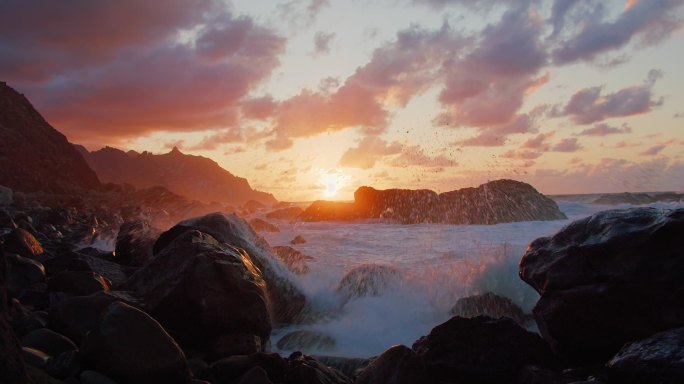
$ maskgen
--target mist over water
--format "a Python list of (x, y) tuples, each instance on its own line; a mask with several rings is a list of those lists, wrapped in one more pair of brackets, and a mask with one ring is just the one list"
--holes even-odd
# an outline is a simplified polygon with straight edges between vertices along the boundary
[[(404, 225), (381, 223), (334, 223), (330, 222), (298, 223), (270, 220), (280, 227), (280, 232), (263, 234), (271, 246), (286, 245), (298, 234), (308, 242), (292, 246), (315, 259), (308, 261), (310, 272), (295, 276), (316, 311), (321, 313), (320, 320), (312, 324), (294, 326), (274, 330), (271, 342), (274, 350), (285, 353), (292, 351), (278, 350), (277, 343), (284, 335), (296, 330), (314, 331), (336, 340), (334, 347), (303, 349), (306, 353), (350, 357), (367, 357), (379, 354), (392, 345), (401, 344), (411, 345), (417, 338), (428, 333), (436, 325), (450, 318), (449, 311), (459, 298), (490, 292), (509, 298), (529, 314), (538, 298), (538, 294), (518, 278), (518, 264), (528, 244), (538, 237), (551, 235), (570, 222), (602, 210), (629, 207), (592, 205), (574, 202), (560, 202), (560, 209), (568, 216), (568, 220), (537, 222), (525, 222), (491, 225), (438, 225), (430, 224)], [(390, 276), (377, 296), (358, 297), (347, 300), (337, 291), (339, 283), (350, 270), (367, 264), (377, 264), (394, 268), (400, 272)], [(654, 204), (658, 207), (671, 208), (677, 204)]]

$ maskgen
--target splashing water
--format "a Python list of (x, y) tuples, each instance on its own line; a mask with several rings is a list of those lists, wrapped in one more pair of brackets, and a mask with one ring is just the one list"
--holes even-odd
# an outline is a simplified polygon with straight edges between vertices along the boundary
[[(316, 345), (297, 348), (307, 353), (351, 357), (367, 357), (379, 354), (392, 345), (401, 344), (411, 345), (417, 338), (428, 333), (432, 327), (450, 318), (449, 311), (459, 298), (490, 292), (509, 298), (526, 312), (530, 312), (538, 298), (538, 294), (518, 278), (518, 264), (529, 242), (539, 237), (551, 235), (573, 220), (610, 208), (626, 208), (591, 205), (573, 202), (559, 204), (570, 220), (538, 222), (524, 222), (490, 225), (438, 225), (430, 224), (404, 225), (380, 223), (290, 223), (275, 221), (282, 232), (264, 234), (270, 245), (289, 245), (289, 241), (297, 235), (303, 236), (308, 242), (295, 247), (315, 259), (307, 261), (311, 270), (306, 274), (295, 277), (315, 309), (324, 315), (314, 324), (292, 326), (274, 330), (271, 342), (275, 350), (285, 353), (292, 351), (279, 350), (276, 345), (282, 337), (294, 331), (303, 330), (333, 338), (335, 346), (321, 349)], [(337, 288), (345, 275), (356, 268), (374, 264), (386, 267), (401, 273), (380, 273), (375, 277), (384, 281), (368, 283), (374, 288), (365, 296), (343, 297), (344, 289)]]

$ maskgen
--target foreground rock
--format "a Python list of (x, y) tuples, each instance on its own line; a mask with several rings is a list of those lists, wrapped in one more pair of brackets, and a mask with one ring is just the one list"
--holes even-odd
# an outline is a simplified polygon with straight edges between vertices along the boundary
[(530, 246), (520, 263), (520, 277), (540, 293), (541, 297), (534, 310), (534, 317), (543, 336), (556, 351), (580, 361), (603, 362), (616, 353), (624, 343), (650, 336), (657, 332), (684, 325), (684, 220), (684, 209), (666, 210), (651, 208), (607, 211), (573, 222), (551, 237), (537, 239)]
[(450, 311), (450, 315), (468, 318), (480, 316), (486, 316), (494, 318), (508, 317), (515, 321), (515, 322), (524, 328), (531, 317), (524, 314), (522, 310), (508, 298), (499, 296), (490, 292), (485, 293), (485, 294), (467, 297), (459, 299)]
[(634, 342), (624, 347), (608, 364), (611, 380), (622, 383), (644, 383), (648, 382), (668, 384), (684, 383), (684, 327), (673, 330), (662, 332), (645, 339)]
[(376, 190), (370, 187), (361, 187), (354, 193), (355, 201), (351, 203), (316, 201), (301, 214), (300, 218), (305, 221), (315, 221), (332, 220), (343, 221), (363, 219), (386, 219), (404, 224), (425, 223), (464, 224), (492, 224), (521, 221), (558, 220), (567, 218), (559, 209), (554, 201), (541, 194), (528, 184), (511, 180), (497, 180), (482, 185), (476, 188), (467, 188), (439, 194), (429, 190), (404, 190), (400, 189)]
[(210, 235), (194, 230), (188, 230), (176, 237), (158, 253), (153, 260), (130, 278), (127, 287), (143, 300), (149, 313), (163, 324), (176, 339), (185, 345), (194, 346), (204, 350), (210, 349), (213, 339), (228, 334), (251, 334), (259, 337), (262, 343), (267, 343), (271, 329), (271, 322), (267, 305), (266, 285), (262, 274), (244, 250), (221, 243)]
[(464, 318), (454, 317), (448, 321), (432, 329), (429, 335), (422, 337), (414, 343), (413, 348), (422, 361), (426, 370), (435, 379), (449, 382), (498, 383), (509, 381), (517, 377), (525, 365), (538, 365), (547, 366), (551, 364), (551, 353), (546, 343), (537, 335), (523, 329), (510, 319), (504, 318), (496, 320), (488, 317)]
[(81, 345), (81, 351), (87, 363), (97, 371), (103, 373), (120, 383), (142, 384), (155, 383), (189, 383), (191, 375), (183, 353), (175, 342), (156, 321), (143, 312), (120, 302), (115, 302), (105, 309), (97, 327), (86, 336)]
[(0, 382), (11, 384), (27, 382), (27, 376), (24, 364), (21, 358), (21, 351), (19, 343), (10, 324), (9, 317), (9, 309), (7, 303), (7, 292), (5, 284), (7, 271), (6, 270), (5, 257), (3, 252), (0, 248)]
[(210, 235), (220, 243), (245, 250), (249, 258), (260, 271), (265, 280), (268, 293), (268, 301), (272, 320), (277, 323), (291, 323), (300, 321), (304, 313), (306, 304), (305, 297), (301, 291), (290, 279), (291, 274), (277, 259), (273, 250), (265, 240), (256, 234), (246, 221), (233, 214), (212, 213), (207, 215), (182, 221), (161, 235), (155, 244), (154, 249), (155, 256), (162, 251), (173, 239), (190, 230), (197, 230)]

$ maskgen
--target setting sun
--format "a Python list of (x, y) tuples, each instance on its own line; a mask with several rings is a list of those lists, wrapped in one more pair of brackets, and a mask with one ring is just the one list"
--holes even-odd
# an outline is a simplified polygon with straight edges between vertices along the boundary
[(348, 184), (350, 177), (344, 174), (338, 170), (330, 170), (326, 171), (322, 171), (320, 176), (319, 182), (324, 188), (323, 193), (326, 198), (328, 198), (336, 196), (338, 192)]

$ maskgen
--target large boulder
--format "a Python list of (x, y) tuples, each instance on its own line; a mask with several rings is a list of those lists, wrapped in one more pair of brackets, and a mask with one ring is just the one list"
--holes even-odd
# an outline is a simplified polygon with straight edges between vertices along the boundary
[(14, 230), (6, 236), (2, 245), (5, 252), (14, 253), (27, 258), (33, 259), (44, 253), (44, 250), (38, 240), (28, 231), (22, 228), (19, 228)]
[(69, 351), (77, 350), (78, 348), (73, 342), (63, 335), (43, 327), (42, 329), (37, 329), (24, 336), (21, 340), (23, 346), (39, 350), (53, 357), (58, 357), (61, 353)]
[(300, 218), (305, 221), (376, 219), (386, 219), (404, 224), (425, 223), (466, 224), (492, 224), (521, 221), (556, 220), (567, 218), (559, 209), (554, 201), (541, 194), (528, 184), (512, 180), (497, 180), (472, 188), (467, 188), (438, 194), (430, 190), (419, 190), (397, 189), (379, 190), (365, 186), (358, 188), (354, 195), (354, 203), (348, 203), (317, 201), (312, 204), (301, 214)]
[(291, 323), (300, 321), (304, 313), (306, 303), (304, 295), (291, 279), (291, 274), (278, 260), (269, 244), (252, 229), (247, 222), (234, 214), (213, 213), (206, 215), (182, 221), (167, 231), (161, 234), (154, 246), (155, 256), (177, 237), (190, 230), (197, 230), (210, 235), (220, 243), (245, 250), (253, 263), (260, 270), (267, 284), (269, 309), (274, 323)]
[(421, 384), (426, 382), (427, 373), (416, 353), (411, 349), (403, 345), (397, 345), (388, 349), (379, 356), (371, 361), (371, 363), (360, 372), (356, 380), (356, 384)]
[(159, 234), (149, 223), (139, 219), (137, 220), (129, 221), (122, 224), (117, 235), (115, 253), (117, 263), (134, 266), (141, 266), (153, 257), (153, 246)]
[(540, 293), (541, 297), (534, 310), (534, 317), (543, 336), (555, 350), (576, 360), (602, 362), (614, 355), (624, 343), (640, 339), (661, 331), (684, 325), (684, 209), (666, 210), (651, 208), (633, 208), (635, 209), (606, 211), (571, 223), (553, 236), (538, 239), (531, 243), (520, 264), (520, 277)]
[(1, 248), (0, 251), (0, 382), (10, 384), (26, 383), (28, 380), (24, 364), (21, 358), (21, 349), (18, 341), (10, 324), (9, 317), (9, 309), (7, 303), (7, 292), (5, 284), (6, 280), (6, 269), (5, 256)]
[(5, 259), (7, 263), (7, 269), (8, 275), (5, 284), (9, 293), (16, 297), (25, 289), (36, 283), (45, 282), (45, 268), (40, 262), (11, 253), (5, 253)]
[(141, 384), (156, 383), (191, 383), (191, 374), (184, 354), (173, 339), (160, 324), (144, 312), (120, 302), (114, 302), (104, 310), (97, 326), (84, 338), (80, 350), (85, 360), (91, 367), (121, 383)]
[(258, 336), (264, 344), (269, 340), (271, 324), (267, 303), (266, 284), (260, 270), (244, 250), (218, 241), (210, 235), (196, 230), (186, 230), (159, 251), (153, 260), (132, 276), (126, 285), (142, 299), (148, 312), (163, 324), (179, 342), (205, 350), (209, 349), (213, 340), (221, 335), (236, 334), (250, 334)]
[(547, 366), (553, 363), (550, 359), (551, 353), (546, 343), (536, 334), (526, 331), (509, 318), (494, 319), (482, 316), (473, 318), (454, 317), (432, 329), (429, 335), (420, 338), (413, 344), (413, 349), (420, 358), (425, 369), (431, 377), (437, 381), (468, 383), (494, 383), (509, 382), (519, 375), (522, 368), (528, 365), (536, 365)]
[(684, 327), (658, 333), (645, 339), (634, 342), (623, 347), (616, 356), (608, 362), (609, 374), (611, 382), (628, 383), (645, 383), (649, 382), (667, 384), (684, 383)]

